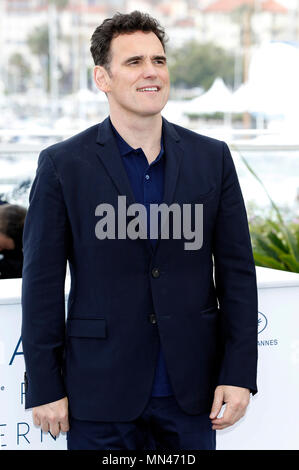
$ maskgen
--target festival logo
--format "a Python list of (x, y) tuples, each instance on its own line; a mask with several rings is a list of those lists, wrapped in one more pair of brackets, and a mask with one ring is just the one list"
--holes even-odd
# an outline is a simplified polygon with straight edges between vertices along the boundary
[(268, 322), (267, 318), (262, 312), (258, 312), (258, 334), (259, 334), (266, 329)]

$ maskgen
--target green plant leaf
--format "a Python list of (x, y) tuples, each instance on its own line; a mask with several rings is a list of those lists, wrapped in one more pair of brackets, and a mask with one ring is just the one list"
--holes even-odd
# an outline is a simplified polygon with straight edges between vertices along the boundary
[(286, 270), (285, 266), (279, 262), (274, 259), (270, 257), (259, 253), (255, 251), (253, 251), (254, 258), (255, 262), (258, 266), (273, 268), (273, 269)]
[(280, 227), (278, 223), (270, 219), (266, 219), (267, 224), (269, 224), (274, 229), (276, 233), (282, 233), (281, 227)]
[(281, 224), (282, 227), (284, 227), (284, 223), (280, 212), (278, 208), (268, 192), (267, 189), (262, 181), (254, 171), (245, 158), (239, 150), (233, 145), (232, 145), (237, 151), (238, 152), (241, 159), (247, 168), (250, 172), (261, 185), (266, 193), (269, 199), (271, 204), (277, 215), (278, 219)]
[(290, 251), (293, 255), (297, 262), (299, 262), (299, 250), (297, 246), (296, 238), (295, 237), (289, 229), (288, 227), (285, 227), (286, 236), (287, 236), (290, 248)]
[(296, 261), (291, 255), (287, 254), (288, 255), (282, 255), (281, 257), (284, 262), (288, 267), (290, 271), (294, 272), (299, 273), (299, 262)]
[(284, 253), (288, 254), (289, 252), (288, 248), (278, 236), (272, 231), (271, 232), (267, 234), (268, 239), (272, 242), (271, 247), (278, 253)]
[[(276, 230), (284, 235), (287, 243), (287, 248), (291, 256), (292, 262), (288, 257), (288, 266), (294, 266), (294, 261), (296, 266), (299, 261), (299, 252), (298, 241), (289, 228), (285, 224), (282, 217), (280, 212), (277, 206), (271, 197), (262, 181), (254, 171), (245, 158), (235, 145), (231, 146), (238, 152), (241, 159), (247, 168), (250, 172), (261, 185), (266, 193), (275, 212), (281, 227), (276, 226)], [(264, 243), (262, 243), (260, 238), (255, 239), (259, 245), (263, 247), (264, 251), (271, 256), (271, 252), (271, 248)], [(277, 260), (276, 250), (272, 250), (276, 255), (272, 255)]]
[(263, 238), (259, 235), (255, 235), (255, 240), (257, 247), (261, 248), (265, 255), (272, 257), (278, 261), (279, 261), (279, 257), (276, 251), (267, 243), (265, 238)]

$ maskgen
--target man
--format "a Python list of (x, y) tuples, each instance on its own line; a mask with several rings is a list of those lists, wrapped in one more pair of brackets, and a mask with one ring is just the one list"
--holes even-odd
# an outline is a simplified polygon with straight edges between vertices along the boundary
[(23, 258), (22, 240), (24, 224), (27, 211), (24, 207), (15, 204), (3, 203), (0, 200), (0, 279), (20, 278), (22, 276)]
[[(41, 152), (36, 175), (30, 194), (30, 203), (24, 231), (23, 308), (22, 340), (26, 366), (26, 409), (32, 407), (34, 423), (55, 436), (67, 431), (68, 449), (216, 449), (215, 431), (232, 425), (244, 415), (251, 393), (256, 394), (257, 332), (257, 299), (256, 278), (245, 207), (232, 158), (226, 144), (170, 123), (160, 115), (168, 99), (170, 85), (164, 41), (164, 31), (153, 18), (136, 11), (126, 15), (118, 13), (98, 27), (92, 36), (91, 51), (95, 62), (94, 79), (98, 88), (108, 95), (110, 114), (103, 122)], [(169, 208), (173, 203), (183, 210), (186, 203), (193, 211), (189, 219), (192, 227), (198, 226), (194, 208), (201, 205), (203, 240), (200, 249), (186, 249), (186, 235), (177, 238), (174, 225), (168, 238), (158, 220), (159, 237), (149, 237), (154, 223), (151, 218), (151, 206), (163, 203)], [(146, 220), (140, 218), (136, 227), (148, 230), (145, 236), (133, 237), (111, 234), (111, 228), (120, 227), (125, 213), (127, 229), (133, 223), (134, 203), (146, 209)], [(67, 260), (70, 268), (71, 282), (65, 328), (64, 285)], [(103, 219), (110, 235), (103, 238)], [(224, 402), (226, 406), (222, 418), (217, 418)], [(125, 200), (123, 207), (118, 206), (121, 195)], [(116, 218), (111, 220), (111, 207)]]

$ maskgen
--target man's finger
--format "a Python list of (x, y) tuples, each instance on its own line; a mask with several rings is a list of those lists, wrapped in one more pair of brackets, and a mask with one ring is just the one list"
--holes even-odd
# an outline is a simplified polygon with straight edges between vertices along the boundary
[(35, 426), (39, 426), (41, 425), (41, 421), (38, 415), (34, 415), (33, 413), (33, 422)]
[(214, 400), (212, 406), (211, 412), (209, 417), (212, 419), (216, 418), (217, 416), (220, 412), (223, 402), (223, 391), (220, 389), (216, 389), (215, 392), (214, 396)]
[(52, 423), (50, 427), (50, 432), (53, 437), (57, 437), (59, 435), (60, 431), (60, 426), (58, 422), (54, 423)]
[(60, 425), (60, 429), (62, 432), (66, 432), (69, 431), (69, 426), (68, 411), (65, 411), (61, 416), (60, 414), (59, 421)]
[(66, 432), (70, 430), (70, 427), (68, 419), (65, 420), (60, 422), (60, 429), (62, 432)]
[(212, 420), (212, 424), (221, 425), (228, 425), (233, 424), (234, 413), (232, 411), (229, 407), (229, 406), (227, 403), (223, 416), (220, 418), (216, 418)]
[(49, 429), (49, 423), (47, 419), (48, 418), (42, 418), (41, 421), (41, 428), (44, 433), (48, 433)]
[(228, 425), (222, 425), (224, 426), (216, 425), (212, 425), (212, 429), (215, 430), (222, 430), (228, 427)]
[(213, 419), (212, 422), (213, 425), (221, 426), (222, 428), (225, 427), (233, 425), (242, 415), (242, 411), (240, 408), (230, 404), (231, 403), (227, 403), (225, 410), (222, 417), (220, 418)]

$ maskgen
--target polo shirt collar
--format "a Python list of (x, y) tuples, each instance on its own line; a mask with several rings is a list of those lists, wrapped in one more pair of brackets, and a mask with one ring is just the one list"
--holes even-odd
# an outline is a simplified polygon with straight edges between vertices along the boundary
[[(138, 150), (132, 147), (122, 138), (113, 125), (109, 115), (109, 121), (115, 136), (116, 136), (117, 143), (121, 156), (125, 156), (131, 152), (135, 152), (135, 150)], [(161, 148), (160, 152), (161, 156), (164, 152), (163, 137), (163, 126), (162, 124), (161, 143)]]

